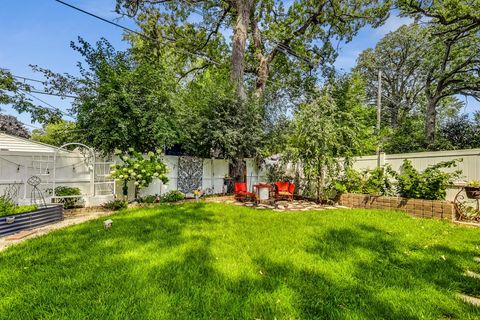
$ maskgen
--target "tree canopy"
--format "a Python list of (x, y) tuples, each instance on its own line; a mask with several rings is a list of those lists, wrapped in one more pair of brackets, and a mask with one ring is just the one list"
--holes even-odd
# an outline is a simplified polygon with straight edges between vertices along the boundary
[[(323, 71), (336, 56), (335, 41), (350, 40), (363, 25), (370, 24), (378, 27), (388, 15), (390, 5), (389, 1), (373, 0), (358, 0), (346, 1), (338, 0), (326, 1), (298, 0), (287, 6), (283, 1), (271, 0), (207, 0), (193, 1), (117, 0), (117, 11), (136, 18), (144, 33), (155, 39), (158, 52), (166, 44), (188, 53), (191, 59), (196, 58), (191, 63), (196, 69), (211, 64), (224, 63), (223, 55), (229, 52), (230, 60), (229, 67), (232, 81), (239, 97), (246, 97), (245, 87), (257, 97), (263, 96), (267, 83), (280, 69), (274, 69), (276, 59), (282, 59), (283, 63), (294, 64), (305, 73)], [(227, 46), (222, 33), (227, 30), (233, 33), (231, 41)]]

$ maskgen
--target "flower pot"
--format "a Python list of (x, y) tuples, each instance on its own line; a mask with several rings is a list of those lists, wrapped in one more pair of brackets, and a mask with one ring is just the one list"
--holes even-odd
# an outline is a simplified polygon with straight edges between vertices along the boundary
[(473, 199), (480, 199), (480, 188), (478, 187), (465, 187), (466, 194), (468, 198)]

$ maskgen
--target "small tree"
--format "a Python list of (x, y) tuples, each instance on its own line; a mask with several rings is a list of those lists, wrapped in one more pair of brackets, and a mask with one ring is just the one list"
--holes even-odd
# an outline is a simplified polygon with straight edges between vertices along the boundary
[[(333, 87), (323, 89), (315, 100), (307, 104), (301, 105), (294, 116), (294, 131), (290, 141), (290, 148), (293, 159), (299, 163), (306, 179), (308, 189), (314, 189), (318, 201), (325, 196), (325, 184), (327, 178), (335, 178), (342, 166), (349, 163), (351, 157), (358, 154), (371, 147), (372, 143), (372, 129), (367, 120), (368, 108), (362, 104), (364, 91), (359, 89), (364, 86), (355, 74), (350, 78), (338, 80)], [(338, 159), (344, 157), (345, 163), (341, 164)]]
[[(76, 123), (64, 120), (54, 123), (50, 123), (44, 124), (42, 129), (34, 129), (32, 132), (32, 140), (38, 141), (44, 143), (56, 146), (61, 146), (68, 143), (77, 142), (82, 140), (79, 134), (78, 135), (79, 131), (76, 127)], [(73, 148), (76, 146), (72, 146)]]
[(127, 188), (128, 181), (134, 181), (135, 189), (135, 197), (136, 199), (139, 190), (146, 187), (152, 182), (154, 178), (161, 180), (163, 184), (169, 182), (166, 174), (168, 170), (166, 165), (163, 162), (161, 158), (161, 152), (154, 153), (154, 152), (149, 151), (146, 158), (141, 153), (137, 152), (132, 148), (128, 148), (128, 152), (123, 153), (119, 151), (116, 153), (123, 162), (123, 164), (116, 164), (112, 165), (110, 175), (117, 181), (124, 182), (124, 188)]

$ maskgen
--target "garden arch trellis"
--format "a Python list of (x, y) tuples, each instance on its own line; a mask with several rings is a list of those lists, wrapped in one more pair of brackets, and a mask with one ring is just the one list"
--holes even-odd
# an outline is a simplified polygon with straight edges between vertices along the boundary
[(74, 145), (82, 147), (88, 150), (88, 151), (90, 155), (93, 159), (93, 165), (91, 170), (90, 179), (90, 196), (94, 196), (95, 194), (94, 182), (95, 158), (95, 153), (93, 149), (84, 144), (80, 143), (74, 143), (76, 142), (72, 143), (68, 143), (61, 146), (57, 148), (54, 154), (53, 163), (53, 167), (52, 190), (52, 198), (57, 198), (56, 193), (56, 182), (57, 156), (59, 151), (66, 148), (66, 147)]
[[(80, 147), (86, 150), (86, 152), (80, 152), (83, 156), (85, 165), (90, 173), (89, 190), (86, 196), (91, 197), (97, 196), (97, 188), (100, 185), (109, 185), (111, 186), (109, 194), (115, 194), (115, 184), (112, 179), (108, 179), (109, 169), (111, 162), (101, 161), (103, 162), (96, 162), (97, 158), (94, 149), (84, 144), (74, 142), (65, 144), (57, 148), (54, 154), (53, 159), (52, 195), (52, 199), (56, 198), (79, 197), (77, 196), (59, 196), (56, 194), (57, 180), (57, 161), (59, 156), (59, 152), (69, 146), (75, 146)], [(100, 173), (97, 178), (97, 167)], [(100, 180), (102, 181), (97, 181), (96, 179)], [(106, 189), (103, 189), (104, 192)]]

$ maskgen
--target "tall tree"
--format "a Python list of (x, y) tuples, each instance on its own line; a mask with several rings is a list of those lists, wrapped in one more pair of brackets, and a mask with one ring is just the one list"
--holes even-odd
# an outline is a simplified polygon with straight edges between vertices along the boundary
[(22, 122), (19, 121), (16, 117), (9, 115), (0, 114), (0, 132), (4, 132), (11, 135), (20, 137), (25, 138), (30, 138), (30, 134)]
[(163, 65), (158, 65), (154, 68), (147, 64), (138, 64), (129, 52), (116, 51), (104, 38), (92, 46), (80, 37), (78, 43), (71, 43), (72, 48), (81, 54), (85, 60), (86, 64), (78, 63), (81, 77), (75, 77), (36, 67), (35, 70), (42, 72), (46, 78), (47, 91), (62, 95), (73, 94), (77, 97), (73, 101), (73, 110), (77, 115), (77, 129), (81, 130), (82, 140), (87, 144), (105, 153), (112, 153), (115, 149), (126, 150), (131, 147), (139, 151), (147, 151), (171, 145), (177, 141), (176, 113), (171, 103), (171, 96), (177, 85), (167, 66)]
[(453, 36), (456, 34), (463, 34), (468, 33), (472, 34), (477, 33), (480, 27), (480, 2), (475, 0), (439, 0), (435, 1), (429, 0), (396, 0), (398, 6), (403, 14), (411, 16), (420, 19), (426, 19), (430, 24), (434, 24), (442, 28), (436, 32), (437, 37), (446, 35)]
[(396, 128), (398, 114), (405, 114), (417, 107), (425, 106), (423, 110), (425, 121), (425, 142), (432, 148), (435, 144), (435, 136), (440, 108), (453, 97), (457, 95), (471, 96), (478, 99), (480, 95), (480, 38), (479, 34), (463, 33), (456, 33), (451, 36), (437, 36), (438, 32), (442, 31), (444, 27), (432, 24), (426, 26), (413, 24), (401, 28), (394, 32), (388, 34), (380, 42), (374, 50), (367, 50), (360, 56), (357, 68), (369, 79), (371, 95), (376, 84), (375, 73), (382, 70), (385, 83), (384, 90), (387, 95), (384, 100), (388, 110), (392, 126)]
[(440, 0), (436, 1), (426, 0), (396, 0), (402, 14), (425, 20), (428, 26), (428, 37), (431, 42), (428, 54), (425, 58), (426, 80), (426, 89), (427, 103), (425, 131), (428, 144), (433, 145), (435, 138), (437, 107), (440, 101), (446, 97), (458, 94), (479, 98), (480, 90), (480, 1), (450, 0)]
[(437, 117), (438, 107), (443, 99), (457, 95), (471, 96), (480, 100), (480, 37), (478, 34), (460, 33), (455, 34), (451, 37), (435, 37), (431, 34), (437, 29), (429, 28), (427, 29), (430, 39), (429, 48), (425, 52), (425, 59), (422, 67), (425, 73), (425, 95), (427, 100), (426, 113), (425, 134), (427, 143), (432, 146), (435, 141), (435, 134), (437, 123)]
[[(286, 7), (283, 1), (271, 0), (212, 0), (186, 1), (169, 0), (165, 1), (147, 0), (117, 0), (117, 10), (132, 16), (140, 17), (139, 22), (145, 33), (152, 34), (163, 41), (170, 41), (178, 45), (184, 44), (182, 48), (200, 57), (211, 57), (208, 42), (222, 37), (222, 31), (232, 29), (233, 37), (230, 46), (230, 64), (231, 80), (235, 84), (237, 94), (242, 100), (245, 96), (245, 80), (250, 80), (247, 84), (256, 97), (262, 97), (268, 80), (275, 71), (271, 69), (273, 62), (279, 55), (286, 54), (289, 58), (285, 62), (300, 61), (306, 70), (320, 71), (335, 58), (334, 41), (351, 39), (361, 27), (369, 23), (377, 27), (387, 17), (390, 1), (374, 0), (327, 0), (323, 1), (309, 0), (299, 0)], [(154, 15), (161, 23), (145, 22), (145, 15), (150, 16)], [(197, 19), (192, 19), (192, 15), (197, 15)], [(202, 16), (198, 20), (198, 12)]]
[(56, 122), (60, 120), (62, 116), (61, 111), (58, 109), (47, 108), (36, 104), (29, 98), (30, 91), (32, 90), (31, 86), (15, 79), (15, 78), (9, 71), (0, 68), (0, 105), (11, 105), (14, 109), (20, 113), (26, 112), (31, 114), (32, 121), (36, 122), (45, 123)]
[(388, 34), (378, 42), (374, 49), (368, 49), (362, 52), (358, 58), (355, 69), (362, 74), (367, 83), (367, 94), (370, 101), (376, 102), (378, 90), (378, 72), (382, 72), (382, 92), (383, 104), (382, 102), (383, 115), (387, 117), (387, 122), (392, 128), (396, 129), (402, 123), (412, 110), (418, 107), (422, 101), (425, 84), (421, 70), (421, 66), (427, 44), (425, 37), (424, 30), (418, 25), (414, 24), (407, 26), (402, 26), (397, 30)]
[(180, 126), (183, 127), (181, 145), (189, 154), (204, 157), (219, 157), (231, 159), (239, 159), (256, 156), (261, 143), (262, 133), (261, 113), (257, 104), (247, 104), (247, 102), (236, 99), (235, 89), (229, 78), (228, 73), (221, 70), (214, 72), (209, 70), (204, 73), (195, 81), (188, 84), (180, 93), (178, 104)]

